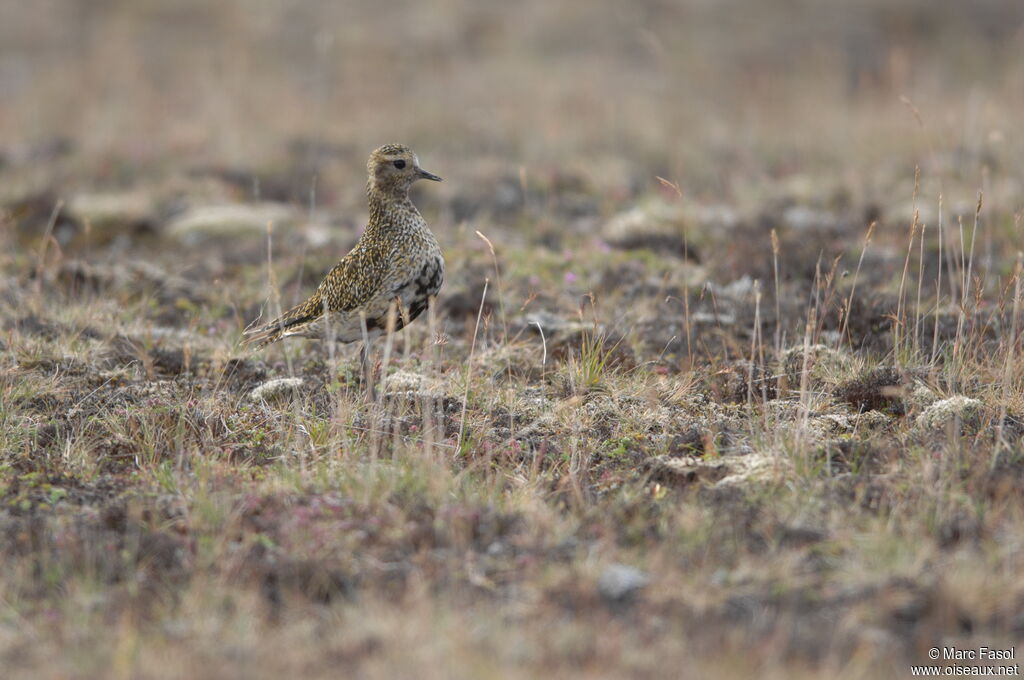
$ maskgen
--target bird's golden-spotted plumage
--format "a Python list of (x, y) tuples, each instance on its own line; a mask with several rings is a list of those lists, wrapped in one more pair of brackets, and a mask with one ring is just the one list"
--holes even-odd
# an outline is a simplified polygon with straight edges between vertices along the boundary
[(370, 337), (386, 329), (390, 309), (397, 300), (396, 329), (419, 316), (443, 284), (444, 262), (438, 242), (409, 198), (409, 187), (419, 179), (442, 180), (420, 168), (417, 156), (407, 147), (399, 144), (389, 144), (374, 150), (367, 163), (369, 216), (368, 225), (354, 248), (334, 266), (309, 298), (270, 323), (246, 331), (246, 341), (260, 347), (289, 336), (330, 338), (344, 343), (364, 339), (363, 323)]

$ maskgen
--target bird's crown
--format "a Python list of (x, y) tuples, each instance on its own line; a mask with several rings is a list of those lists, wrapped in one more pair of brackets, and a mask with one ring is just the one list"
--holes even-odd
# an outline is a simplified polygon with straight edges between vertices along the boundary
[(403, 144), (392, 143), (383, 145), (375, 150), (372, 155), (379, 156), (385, 156), (402, 155), (411, 153), (411, 149)]

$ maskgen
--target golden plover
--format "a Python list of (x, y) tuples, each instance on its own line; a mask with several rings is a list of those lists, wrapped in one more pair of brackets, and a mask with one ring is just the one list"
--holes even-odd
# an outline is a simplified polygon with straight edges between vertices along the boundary
[[(354, 248), (333, 267), (310, 297), (272, 322), (245, 331), (246, 342), (259, 348), (283, 338), (294, 336), (334, 340), (347, 343), (365, 339), (369, 343), (387, 328), (389, 314), (394, 313), (396, 331), (419, 316), (443, 284), (444, 262), (438, 242), (409, 197), (409, 188), (418, 179), (441, 181), (440, 177), (421, 169), (416, 153), (402, 144), (389, 144), (374, 150), (367, 161), (369, 218), (368, 225)], [(362, 356), (364, 370), (368, 370), (368, 347), (364, 344)], [(372, 394), (372, 382), (367, 374), (367, 385)]]

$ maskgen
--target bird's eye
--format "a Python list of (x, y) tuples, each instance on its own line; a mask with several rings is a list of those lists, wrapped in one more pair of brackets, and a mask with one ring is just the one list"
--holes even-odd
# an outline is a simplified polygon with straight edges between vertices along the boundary
[(394, 167), (401, 169), (405, 168), (406, 164), (407, 163), (403, 160), (395, 160), (393, 163)]

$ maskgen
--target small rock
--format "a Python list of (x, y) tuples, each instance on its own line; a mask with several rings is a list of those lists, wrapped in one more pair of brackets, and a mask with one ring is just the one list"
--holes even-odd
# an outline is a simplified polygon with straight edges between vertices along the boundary
[[(548, 338), (557, 333), (574, 334), (593, 330), (593, 325), (543, 310), (538, 310), (524, 316), (526, 328), (535, 332), (539, 331)], [(598, 332), (602, 332), (603, 328), (599, 327)]]
[(807, 386), (812, 389), (817, 389), (825, 385), (835, 384), (848, 374), (853, 363), (851, 357), (843, 351), (831, 348), (821, 344), (815, 344), (805, 347), (801, 344), (787, 349), (783, 356), (783, 368), (791, 390), (798, 390), (801, 386), (801, 380), (805, 364), (808, 372)]
[(933, 403), (924, 410), (917, 418), (917, 425), (923, 430), (935, 430), (943, 428), (952, 420), (959, 419), (963, 428), (971, 429), (976, 428), (980, 423), (982, 401), (961, 395), (957, 395)]
[(84, 193), (73, 196), (68, 202), (66, 210), (71, 218), (83, 224), (94, 241), (106, 241), (120, 234), (137, 231), (151, 226), (155, 222), (153, 198), (137, 191), (123, 193)]
[(273, 379), (266, 382), (253, 389), (250, 393), (250, 399), (257, 402), (269, 400), (279, 396), (288, 394), (302, 386), (304, 382), (302, 378), (283, 378)]
[(708, 291), (714, 293), (716, 297), (722, 297), (737, 300), (741, 300), (752, 299), (755, 289), (755, 282), (749, 275), (745, 274), (740, 278), (725, 285), (720, 285), (713, 282), (708, 282), (707, 287)]
[(833, 213), (800, 205), (788, 207), (782, 214), (782, 220), (785, 225), (797, 231), (806, 231), (828, 229), (834, 229), (840, 222), (839, 218)]
[(615, 216), (603, 227), (602, 234), (604, 240), (613, 247), (623, 249), (647, 249), (680, 255), (688, 254), (687, 232), (694, 229), (690, 219), (678, 206), (662, 203), (653, 203), (642, 207), (638, 206)]
[(869, 411), (859, 414), (856, 418), (856, 427), (862, 430), (881, 430), (891, 425), (893, 419), (885, 414), (878, 411)]
[(719, 488), (725, 488), (733, 486), (764, 482), (774, 479), (777, 475), (780, 463), (777, 458), (766, 454), (750, 453), (750, 454), (738, 457), (731, 456), (727, 458), (731, 464), (730, 474), (718, 480), (713, 486)]
[(937, 401), (938, 397), (933, 390), (923, 383), (917, 381), (907, 397), (912, 405), (922, 408), (926, 408)]
[(269, 224), (275, 228), (296, 223), (300, 215), (290, 206), (274, 203), (265, 203), (215, 205), (192, 208), (171, 221), (167, 226), (167, 232), (172, 236), (190, 244), (200, 243), (209, 239), (228, 238), (265, 234)]
[(609, 566), (602, 572), (598, 580), (598, 592), (608, 603), (623, 603), (629, 601), (641, 590), (649, 584), (650, 578), (646, 573), (634, 567), (617, 563)]
[(711, 483), (716, 482), (729, 475), (733, 471), (730, 465), (724, 458), (705, 459), (701, 457), (685, 455), (687, 456), (658, 456), (647, 459), (644, 464), (652, 473), (652, 480), (665, 484), (684, 486), (692, 483), (701, 482)]
[(386, 391), (402, 392), (415, 391), (419, 390), (423, 382), (423, 376), (413, 373), (401, 370), (386, 376), (384, 383), (384, 387)]

